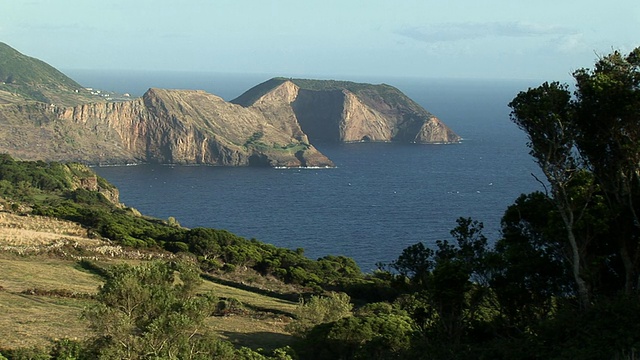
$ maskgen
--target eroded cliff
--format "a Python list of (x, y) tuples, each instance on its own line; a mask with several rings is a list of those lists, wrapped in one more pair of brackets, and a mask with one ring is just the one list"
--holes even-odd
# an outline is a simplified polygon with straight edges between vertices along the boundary
[(151, 89), (140, 98), (128, 101), (106, 102), (100, 94), (84, 88), (48, 64), (22, 54), (0, 42), (0, 153), (7, 153), (22, 160), (75, 161), (93, 164), (158, 163), (236, 166), (326, 167), (334, 164), (313, 146), (311, 142), (397, 141), (423, 143), (452, 143), (461, 140), (445, 124), (393, 87), (340, 81), (274, 78), (256, 86), (231, 102), (203, 91)]
[[(0, 135), (0, 152), (6, 152), (23, 159), (67, 161), (71, 160), (97, 164), (142, 163), (202, 164), (226, 166), (280, 166), (287, 167), (310, 166), (333, 166), (332, 162), (313, 147), (292, 118), (287, 119), (286, 111), (282, 114), (276, 105), (270, 105), (271, 112), (266, 116), (257, 108), (248, 109), (225, 101), (217, 96), (202, 91), (150, 89), (143, 97), (132, 101), (92, 103), (71, 107), (60, 107), (38, 103), (26, 105), (6, 105), (0, 108), (0, 122), (8, 126)], [(280, 119), (274, 125), (272, 119)]]
[(313, 146), (310, 142), (327, 142), (394, 141), (424, 143), (452, 143), (461, 140), (445, 124), (391, 86), (324, 81), (273, 79), (252, 89), (233, 102), (227, 102), (217, 96), (198, 90), (149, 89), (141, 98), (128, 101), (91, 103), (68, 107), (36, 102), (0, 105), (0, 151), (27, 160), (77, 161), (94, 164), (152, 163), (236, 166), (307, 167), (330, 167), (334, 164)]
[(394, 87), (384, 84), (376, 85), (339, 81), (276, 78), (258, 85), (232, 101), (247, 108), (264, 107), (263, 103), (274, 102), (274, 98), (278, 98), (280, 103), (288, 103), (302, 131), (307, 135), (311, 142), (330, 142), (391, 141), (421, 143), (456, 143), (462, 139), (441, 121)]

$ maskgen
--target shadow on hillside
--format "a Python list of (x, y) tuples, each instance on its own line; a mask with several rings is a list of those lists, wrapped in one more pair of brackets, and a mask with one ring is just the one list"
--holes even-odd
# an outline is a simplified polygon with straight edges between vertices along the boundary
[(287, 301), (297, 302), (302, 294), (299, 293), (287, 293), (285, 294), (260, 288), (246, 284), (233, 281), (226, 280), (209, 274), (204, 273), (200, 276), (206, 280), (223, 285), (233, 287), (251, 292), (276, 298)]
[(242, 333), (238, 332), (222, 331), (220, 334), (235, 345), (247, 347), (256, 350), (259, 348), (269, 351), (292, 344), (295, 339), (293, 336), (285, 334), (269, 332), (258, 332)]

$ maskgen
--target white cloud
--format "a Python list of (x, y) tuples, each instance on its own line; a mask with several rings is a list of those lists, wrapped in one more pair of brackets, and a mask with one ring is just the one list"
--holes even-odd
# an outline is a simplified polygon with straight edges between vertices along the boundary
[(489, 23), (450, 23), (434, 24), (426, 26), (405, 27), (395, 32), (398, 34), (419, 41), (427, 43), (434, 43), (477, 39), (495, 37), (510, 37), (514, 38), (552, 36), (572, 36), (577, 35), (576, 31), (560, 26), (539, 24), (520, 22), (491, 22)]
[(583, 34), (572, 34), (564, 36), (561, 36), (552, 44), (557, 51), (561, 53), (572, 53), (588, 51), (589, 48), (585, 41)]

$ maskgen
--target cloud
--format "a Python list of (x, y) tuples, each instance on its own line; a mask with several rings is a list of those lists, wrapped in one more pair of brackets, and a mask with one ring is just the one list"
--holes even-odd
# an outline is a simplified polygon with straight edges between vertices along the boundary
[(495, 37), (503, 37), (520, 38), (524, 37), (569, 36), (574, 36), (578, 33), (566, 27), (552, 25), (548, 25), (519, 22), (492, 22), (490, 23), (450, 23), (434, 24), (426, 26), (405, 27), (396, 31), (397, 34), (419, 41), (427, 43), (434, 43), (455, 41), (470, 40)]
[(589, 51), (589, 47), (586, 42), (582, 34), (572, 34), (560, 37), (557, 41), (553, 41), (550, 45), (554, 47), (556, 51), (561, 53), (572, 54), (572, 53)]
[(35, 24), (27, 23), (20, 23), (16, 26), (20, 29), (27, 31), (37, 31), (46, 33), (53, 32), (91, 32), (100, 31), (99, 29), (93, 26), (82, 25), (77, 23), (56, 24), (52, 23)]

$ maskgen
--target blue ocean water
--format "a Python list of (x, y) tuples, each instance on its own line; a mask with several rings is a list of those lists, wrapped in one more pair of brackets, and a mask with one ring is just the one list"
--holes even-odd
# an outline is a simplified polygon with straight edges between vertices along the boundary
[[(433, 145), (370, 143), (344, 144), (315, 144), (318, 149), (334, 161), (336, 169), (289, 169), (194, 167), (146, 165), (96, 168), (97, 172), (120, 188), (122, 202), (148, 215), (161, 218), (175, 217), (184, 227), (204, 226), (225, 229), (242, 236), (289, 248), (304, 248), (307, 256), (315, 258), (330, 254), (352, 256), (364, 271), (374, 271), (376, 262), (387, 262), (396, 258), (405, 247), (421, 241), (431, 246), (438, 239), (448, 239), (458, 217), (471, 217), (484, 223), (486, 235), (492, 240), (499, 238), (499, 222), (504, 211), (520, 194), (542, 189), (532, 175), (539, 172), (527, 152), (525, 135), (509, 121), (507, 104), (517, 93), (538, 83), (525, 81), (510, 81), (395, 79), (349, 79), (358, 81), (383, 82), (396, 86), (446, 123), (465, 139), (461, 144)], [(244, 76), (205, 74), (110, 74), (69, 73), (83, 85), (140, 95), (149, 86), (203, 89), (229, 99), (267, 78)], [(150, 86), (141, 82), (155, 78)]]

